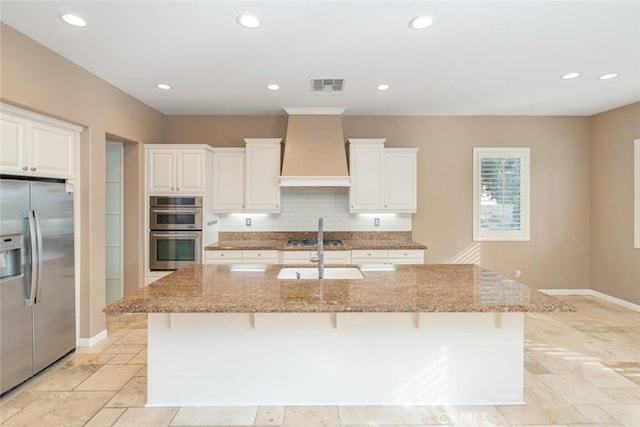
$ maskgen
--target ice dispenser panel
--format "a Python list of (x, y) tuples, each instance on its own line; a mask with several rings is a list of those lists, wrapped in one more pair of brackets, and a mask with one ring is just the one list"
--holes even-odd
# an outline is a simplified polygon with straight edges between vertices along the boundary
[(21, 234), (12, 234), (10, 235), (4, 235), (0, 236), (0, 280), (15, 276), (21, 275), (22, 243), (23, 239)]

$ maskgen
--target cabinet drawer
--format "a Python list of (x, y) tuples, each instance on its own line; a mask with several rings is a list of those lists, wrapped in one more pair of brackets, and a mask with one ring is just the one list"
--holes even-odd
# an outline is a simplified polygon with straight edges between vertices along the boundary
[(413, 264), (413, 265), (420, 264), (424, 264), (424, 262), (423, 258), (389, 258), (388, 263), (391, 264), (401, 265), (402, 264), (408, 265)]
[(409, 250), (398, 250), (394, 249), (388, 251), (388, 258), (390, 259), (394, 258), (398, 259), (403, 258), (423, 258), (424, 254), (424, 251), (419, 249), (417, 250), (413, 249)]
[(351, 264), (351, 251), (324, 251), (324, 258), (325, 264)]
[(205, 251), (205, 260), (223, 260), (236, 261), (241, 259), (242, 255), (242, 251), (214, 250)]
[(305, 263), (310, 262), (311, 258), (314, 256), (315, 252), (311, 251), (282, 251), (282, 264), (297, 263)]
[(267, 260), (275, 260), (277, 263), (278, 255), (278, 251), (272, 250), (242, 250), (242, 259), (245, 260), (258, 260), (258, 261), (262, 259)]
[(386, 260), (388, 256), (388, 250), (352, 250), (352, 259), (382, 259)]

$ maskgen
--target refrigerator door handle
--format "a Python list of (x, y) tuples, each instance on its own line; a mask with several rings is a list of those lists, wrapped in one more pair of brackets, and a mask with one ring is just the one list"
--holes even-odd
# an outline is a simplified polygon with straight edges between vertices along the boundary
[(30, 282), (29, 298), (25, 300), (25, 305), (30, 306), (35, 304), (36, 295), (38, 279), (36, 264), (38, 259), (38, 250), (36, 238), (36, 234), (37, 234), (34, 216), (34, 211), (29, 210), (27, 214), (28, 223), (31, 258), (30, 263), (31, 267), (30, 276)]
[(43, 262), (42, 239), (42, 232), (39, 218), (38, 213), (34, 209), (33, 214), (35, 220), (36, 232), (37, 250), (38, 254), (37, 267), (37, 287), (35, 303), (41, 302), (42, 289), (42, 274)]

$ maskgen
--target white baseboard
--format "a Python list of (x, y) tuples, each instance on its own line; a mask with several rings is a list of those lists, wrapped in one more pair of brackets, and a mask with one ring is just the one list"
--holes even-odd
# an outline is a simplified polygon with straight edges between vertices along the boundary
[(570, 295), (591, 296), (596, 297), (601, 299), (635, 311), (640, 312), (640, 305), (629, 302), (592, 289), (539, 289), (539, 291), (545, 294), (555, 296), (566, 296)]
[(548, 295), (557, 296), (572, 295), (576, 295), (593, 296), (591, 289), (537, 289), (541, 292)]
[(107, 337), (107, 331), (106, 329), (92, 337), (88, 338), (79, 338), (77, 343), (78, 347), (91, 347), (103, 340)]
[(604, 300), (624, 307), (632, 310), (640, 312), (640, 305), (636, 304), (605, 294), (598, 291), (592, 290), (592, 295), (596, 297), (600, 298)]

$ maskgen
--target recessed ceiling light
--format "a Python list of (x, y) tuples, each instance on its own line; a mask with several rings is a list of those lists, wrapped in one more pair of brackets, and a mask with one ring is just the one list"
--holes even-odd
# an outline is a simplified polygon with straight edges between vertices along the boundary
[(272, 91), (276, 91), (280, 89), (280, 86), (276, 84), (269, 84), (265, 87), (270, 90)]
[(157, 88), (165, 90), (169, 90), (173, 87), (168, 84), (163, 83), (159, 83), (155, 86), (157, 86)]
[(423, 29), (427, 28), (432, 25), (433, 21), (431, 17), (422, 15), (424, 16), (418, 16), (414, 18), (410, 21), (409, 26), (413, 29), (420, 30), (418, 29)]
[(580, 73), (574, 72), (570, 73), (569, 73), (562, 76), (562, 79), (567, 80), (576, 78), (580, 76)]
[(599, 77), (599, 79), (604, 80), (606, 80), (618, 77), (618, 73), (607, 73), (609, 74), (605, 74)]
[(238, 16), (237, 20), (240, 25), (246, 28), (257, 28), (260, 24), (260, 23), (257, 17), (253, 15), (249, 14), (243, 14)]
[(377, 86), (377, 90), (381, 91), (385, 91), (388, 90), (390, 86), (387, 84), (380, 84)]
[(64, 13), (62, 13), (59, 15), (62, 20), (68, 24), (77, 27), (86, 27), (87, 25), (86, 21), (82, 18), (76, 15)]

